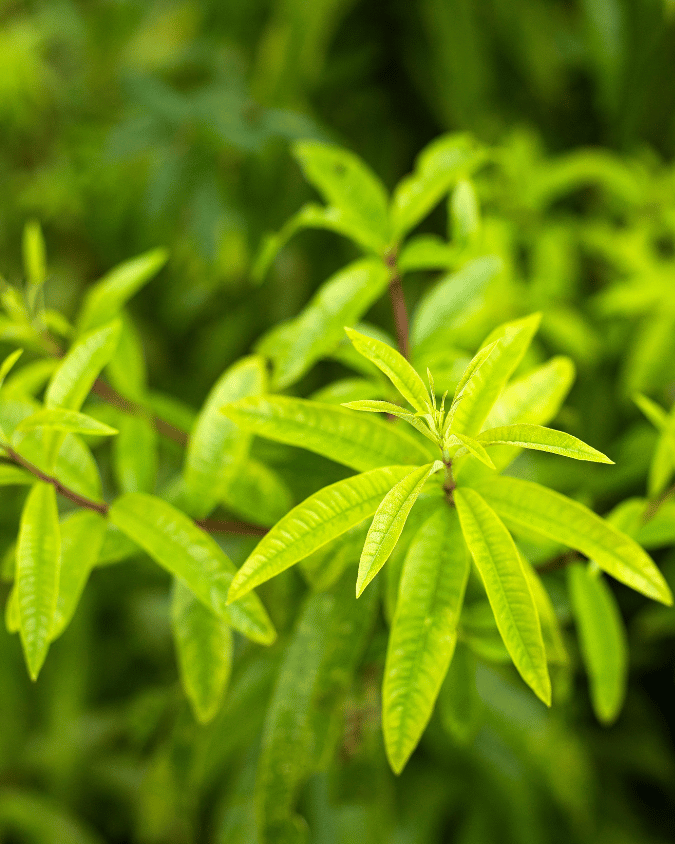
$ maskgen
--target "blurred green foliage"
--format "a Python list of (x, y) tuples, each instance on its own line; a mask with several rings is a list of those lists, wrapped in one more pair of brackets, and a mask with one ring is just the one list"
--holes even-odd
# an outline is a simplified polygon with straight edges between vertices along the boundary
[[(288, 147), (296, 140), (331, 140), (356, 151), (391, 188), (410, 169), (418, 150), (443, 131), (470, 131), (486, 152), (464, 195), (436, 210), (414, 233), (403, 290), (411, 307), (443, 284), (444, 320), (436, 344), (414, 362), (451, 386), (479, 343), (499, 322), (540, 310), (544, 320), (527, 365), (564, 353), (574, 361), (578, 377), (556, 425), (610, 454), (617, 466), (589, 468), (533, 453), (519, 459), (513, 473), (550, 485), (610, 516), (648, 548), (675, 587), (675, 512), (667, 500), (645, 526), (640, 519), (671, 480), (674, 461), (668, 426), (675, 394), (675, 169), (675, 5), (669, 0), (395, 0), (385, 5), (349, 0), (249, 0), (245, 3), (40, 0), (0, 1), (0, 270), (9, 283), (29, 293), (40, 266), (25, 267), (22, 246), (26, 221), (39, 220), (47, 246), (45, 298), (51, 334), (67, 346), (77, 309), (90, 284), (123, 260), (162, 246), (169, 262), (129, 304), (122, 328), (126, 352), (114, 385), (133, 398), (134, 384), (158, 415), (187, 431), (217, 377), (281, 322), (298, 316), (325, 279), (357, 255), (354, 246), (330, 232), (304, 231), (282, 248), (262, 283), (254, 272), (265, 233), (278, 230), (313, 195)], [(68, 631), (54, 643), (37, 684), (28, 679), (17, 639), (0, 626), (0, 839), (8, 844), (99, 841), (168, 844), (257, 842), (254, 790), (261, 736), (273, 734), (284, 712), (284, 689), (293, 692), (308, 627), (340, 633), (339, 592), (352, 595), (352, 581), (327, 593), (308, 571), (281, 576), (259, 590), (280, 636), (269, 649), (235, 638), (230, 684), (217, 717), (204, 727), (195, 721), (180, 686), (172, 643), (170, 578), (141, 554), (128, 561), (123, 541), (110, 538)], [(668, 842), (675, 834), (675, 761), (672, 706), (674, 613), (612, 586), (626, 626), (630, 660), (626, 704), (614, 726), (602, 728), (594, 717), (576, 637), (566, 635), (574, 670), (556, 680), (560, 704), (546, 712), (500, 662), (494, 641), (476, 618), (475, 635), (488, 659), (467, 650), (453, 665), (474, 692), (458, 702), (446, 686), (421, 746), (399, 779), (387, 769), (381, 735), (379, 688), (386, 646), (385, 622), (364, 612), (360, 662), (323, 689), (320, 682), (339, 642), (318, 643), (298, 694), (319, 720), (311, 729), (327, 738), (285, 799), (308, 821), (312, 844), (461, 842)], [(157, 460), (143, 465), (97, 446), (103, 491), (156, 488), (169, 499), (183, 451), (136, 417), (126, 443), (145, 442)], [(256, 440), (250, 460), (273, 500), (298, 501), (345, 472), (324, 458)], [(345, 343), (323, 358), (290, 389), (339, 402), (356, 397), (373, 372), (358, 368)], [(0, 332), (3, 359), (17, 344), (27, 346), (28, 366), (13, 374), (15, 393), (38, 395), (54, 368), (42, 348), (11, 334), (11, 317), (33, 324), (5, 287)], [(3, 488), (0, 521), (4, 605), (25, 489)], [(561, 571), (546, 580), (559, 619), (570, 634), (572, 613)], [(384, 299), (366, 313), (371, 329), (391, 336), (395, 324)], [(247, 557), (256, 539), (218, 537), (237, 565)], [(99, 404), (86, 409), (122, 431), (123, 414)], [(533, 564), (549, 561), (559, 550), (534, 543), (528, 551)], [(644, 418), (631, 399), (638, 391), (661, 407)], [(229, 501), (226, 515), (254, 519), (236, 507), (243, 494)], [(279, 514), (256, 508), (267, 524)]]

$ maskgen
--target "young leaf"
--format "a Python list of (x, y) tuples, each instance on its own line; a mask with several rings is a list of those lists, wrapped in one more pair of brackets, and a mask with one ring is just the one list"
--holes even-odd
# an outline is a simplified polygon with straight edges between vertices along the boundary
[(406, 411), (399, 406), (385, 401), (357, 400), (343, 403), (343, 407), (364, 412), (375, 412), (384, 413), (402, 419), (412, 426), (426, 437), (436, 444), (439, 445), (439, 438), (431, 432), (430, 428), (417, 416), (411, 412)]
[(450, 438), (451, 441), (454, 437), (475, 457), (482, 463), (492, 469), (496, 469), (489, 455), (481, 443), (476, 439), (471, 438), (458, 433), (453, 433)]
[(491, 409), (509, 378), (522, 358), (536, 331), (540, 321), (540, 314), (536, 314), (504, 325), (491, 334), (483, 347), (495, 344), (490, 352), (476, 368), (458, 393), (448, 416), (451, 431), (475, 437), (480, 431)]
[(578, 631), (582, 656), (589, 678), (592, 704), (597, 718), (604, 724), (612, 724), (619, 715), (626, 692), (628, 669), (627, 637), (615, 598), (599, 571), (593, 572), (589, 565), (573, 564), (567, 567), (568, 583), (572, 607)]
[(391, 242), (387, 192), (381, 182), (359, 157), (344, 149), (315, 142), (305, 141), (294, 146), (294, 154), (300, 165), (306, 178), (314, 185), (328, 204), (337, 207), (346, 219), (354, 221), (363, 233), (367, 233), (371, 247), (380, 255)]
[(17, 545), (15, 578), (19, 611), (20, 635), (30, 676), (35, 681), (44, 662), (49, 646), (57, 602), (61, 557), (59, 524), (55, 489), (51, 484), (37, 482), (30, 491), (23, 508)]
[(0, 367), (0, 387), (2, 387), (7, 376), (23, 352), (23, 349), (17, 349), (6, 357)]
[(577, 438), (564, 432), (532, 424), (518, 424), (486, 430), (479, 434), (476, 439), (485, 445), (505, 444), (552, 453), (580, 460), (610, 464), (614, 463), (602, 453), (593, 448)]
[(229, 600), (235, 600), (260, 584), (280, 573), (375, 512), (386, 493), (399, 481), (410, 473), (410, 466), (389, 466), (375, 469), (343, 480), (322, 489), (295, 507), (266, 534), (239, 570), (230, 589)]
[(430, 398), (426, 387), (420, 376), (400, 353), (386, 344), (374, 338), (369, 337), (349, 328), (345, 328), (347, 335), (358, 352), (377, 366), (391, 381), (404, 398), (418, 411), (422, 413), (428, 412)]
[(459, 178), (470, 175), (483, 159), (483, 153), (476, 148), (471, 137), (464, 134), (453, 134), (440, 137), (427, 146), (416, 159), (414, 172), (402, 180), (395, 189), (392, 201), (392, 221), (395, 239), (399, 239), (417, 225), (449, 191)]
[(367, 535), (360, 560), (356, 589), (357, 598), (380, 570), (391, 554), (399, 538), (408, 515), (424, 485), (432, 474), (443, 468), (444, 464), (439, 460), (418, 468), (399, 481), (386, 495), (378, 507)]
[(49, 429), (64, 432), (83, 434), (91, 436), (109, 436), (118, 434), (117, 430), (87, 415), (76, 411), (54, 407), (40, 409), (20, 422), (15, 429), (15, 432), (25, 432), (36, 429)]
[(605, 571), (613, 577), (645, 595), (668, 605), (672, 604), (672, 595), (664, 578), (651, 559), (638, 544), (581, 504), (536, 483), (505, 476), (494, 476), (475, 484), (475, 488), (513, 529), (523, 528), (533, 531), (577, 550), (594, 560)]
[(102, 327), (90, 332), (83, 336), (72, 346), (51, 378), (45, 394), (45, 405), (49, 408), (59, 407), (75, 411), (79, 410), (103, 367), (107, 364), (115, 350), (121, 328), (120, 320), (115, 320)]
[(102, 548), (107, 526), (107, 521), (95, 512), (88, 510), (79, 510), (63, 519), (60, 524), (61, 546), (61, 561), (57, 603), (51, 633), (52, 641), (61, 635), (71, 621), (90, 573), (97, 561)]
[(209, 608), (220, 618), (254, 641), (269, 645), (275, 639), (276, 634), (263, 606), (256, 595), (248, 595), (242, 600), (227, 606), (227, 596), (235, 571), (234, 565), (213, 538), (200, 529), (183, 513), (161, 499), (142, 493), (128, 493), (115, 500), (109, 510), (109, 520), (141, 547), (160, 565), (180, 580)]
[(128, 300), (154, 276), (159, 272), (166, 262), (169, 254), (163, 249), (154, 249), (117, 266), (90, 288), (85, 297), (78, 321), (78, 335), (98, 328), (113, 319)]
[(355, 324), (386, 289), (391, 273), (381, 260), (366, 258), (350, 264), (329, 278), (314, 295), (299, 316), (274, 328), (264, 336), (255, 349), (273, 362), (274, 368), (272, 388), (276, 390), (284, 388), (294, 383), (320, 359), (334, 351), (343, 337), (343, 326)]
[(405, 559), (395, 614), (389, 638), (383, 685), (383, 726), (387, 756), (394, 773), (400, 773), (418, 742), (431, 716), (438, 693), (452, 657), (457, 638), (457, 627), (470, 567), (470, 560), (456, 514), (451, 508), (445, 506), (438, 509), (423, 525), (414, 537)]
[(513, 539), (495, 512), (475, 490), (467, 488), (454, 490), (454, 497), (464, 537), (483, 581), (502, 639), (520, 674), (541, 700), (551, 705), (551, 687), (538, 612)]
[(46, 249), (40, 225), (36, 220), (30, 220), (24, 227), (22, 244), (23, 260), (29, 291), (29, 303), (31, 308), (33, 307), (37, 290), (44, 284), (46, 277)]
[(266, 384), (264, 360), (256, 355), (241, 360), (226, 370), (211, 390), (191, 432), (186, 453), (183, 475), (188, 510), (196, 517), (200, 518), (209, 514), (222, 498), (229, 482), (248, 450), (250, 437), (237, 428), (234, 423), (220, 412), (223, 405), (247, 396), (257, 396), (264, 392)]
[(221, 409), (226, 416), (246, 430), (266, 438), (312, 451), (358, 471), (364, 471), (382, 466), (397, 464), (418, 465), (429, 461), (431, 454), (424, 446), (405, 431), (377, 419), (356, 414), (343, 407), (282, 396), (265, 396), (267, 397), (242, 399)]
[(220, 709), (231, 672), (233, 652), (233, 638), (229, 625), (210, 610), (185, 586), (179, 581), (174, 581), (171, 606), (172, 626), (182, 684), (197, 720), (200, 724), (206, 724), (214, 718)]
[(480, 216), (480, 207), (474, 186), (469, 179), (463, 178), (458, 181), (450, 196), (449, 207), (449, 217), (452, 241), (460, 245), (464, 245), (475, 240), (480, 230), (481, 221)]

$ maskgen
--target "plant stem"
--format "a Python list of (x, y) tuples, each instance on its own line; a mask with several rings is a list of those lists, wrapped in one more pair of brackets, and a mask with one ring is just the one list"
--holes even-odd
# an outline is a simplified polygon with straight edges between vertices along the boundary
[(393, 274), (389, 284), (389, 291), (399, 351), (405, 358), (409, 360), (409, 322), (400, 272), (397, 267), (397, 251), (393, 248), (385, 255), (385, 263), (392, 270)]

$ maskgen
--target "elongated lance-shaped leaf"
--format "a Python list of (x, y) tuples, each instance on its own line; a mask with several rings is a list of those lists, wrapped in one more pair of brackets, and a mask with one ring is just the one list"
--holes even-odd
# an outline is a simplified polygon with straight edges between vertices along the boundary
[(663, 576), (652, 560), (638, 544), (583, 505), (537, 483), (504, 476), (493, 476), (475, 484), (475, 488), (513, 529), (523, 528), (540, 534), (581, 552), (592, 559), (608, 574), (645, 595), (668, 605), (672, 605), (672, 594)]
[(41, 409), (21, 421), (16, 427), (15, 432), (25, 432), (39, 428), (95, 436), (108, 436), (115, 435), (119, 432), (114, 428), (80, 412), (55, 407)]
[(0, 387), (2, 387), (7, 376), (23, 352), (23, 349), (17, 349), (5, 358), (0, 366)]
[(357, 351), (374, 364), (388, 377), (399, 392), (416, 410), (422, 413), (428, 412), (431, 402), (430, 396), (424, 383), (419, 375), (400, 353), (385, 343), (362, 334), (353, 329), (345, 327), (345, 331)]
[(230, 589), (229, 600), (235, 600), (260, 584), (280, 573), (375, 512), (386, 493), (405, 476), (410, 473), (410, 466), (390, 466), (376, 469), (345, 479), (320, 490), (295, 507), (265, 535), (238, 572)]
[(551, 702), (551, 687), (538, 612), (513, 539), (495, 512), (476, 491), (468, 488), (454, 490), (454, 497), (464, 537), (480, 574), (503, 641), (517, 669), (525, 681), (548, 706)]
[(55, 489), (51, 484), (38, 482), (32, 488), (25, 502), (20, 523), (16, 557), (16, 571), (15, 578), (19, 611), (19, 631), (30, 676), (35, 681), (44, 662), (49, 646), (57, 601), (61, 560), (60, 534)]
[(128, 493), (115, 500), (109, 510), (109, 520), (148, 553), (156, 562), (180, 580), (209, 608), (220, 618), (254, 641), (269, 645), (276, 638), (276, 634), (262, 603), (252, 594), (228, 606), (227, 596), (236, 568), (213, 538), (198, 527), (183, 513), (161, 499), (142, 493)]
[(61, 546), (61, 561), (57, 603), (55, 611), (51, 639), (55, 639), (62, 634), (70, 622), (75, 612), (89, 575), (97, 562), (103, 543), (107, 528), (107, 521), (95, 512), (88, 510), (79, 510), (63, 519), (60, 524)]
[(9, 464), (2, 463), (0, 466), (0, 486), (33, 484), (35, 477), (20, 467)]
[(119, 421), (119, 434), (113, 442), (113, 471), (121, 492), (152, 492), (155, 486), (158, 460), (158, 437), (149, 415), (121, 415)]
[(572, 608), (578, 632), (582, 656), (589, 677), (592, 705), (598, 720), (609, 725), (617, 719), (623, 703), (627, 685), (628, 663), (627, 637), (616, 599), (599, 571), (593, 572), (590, 565), (573, 564), (567, 567), (568, 583)]
[(538, 612), (547, 659), (550, 664), (566, 665), (570, 661), (565, 645), (561, 628), (553, 604), (545, 587), (539, 575), (524, 555), (519, 550), (519, 555), (522, 567), (528, 581)]
[(78, 320), (78, 334), (97, 328), (115, 317), (124, 304), (152, 278), (156, 275), (166, 262), (168, 255), (165, 249), (154, 249), (119, 265), (88, 289)]
[(482, 463), (492, 469), (495, 469), (494, 464), (482, 444), (475, 439), (458, 433), (453, 433), (450, 437), (450, 442), (454, 438), (460, 442), (468, 451)]
[(190, 434), (183, 472), (187, 509), (198, 519), (209, 514), (223, 497), (230, 478), (245, 457), (249, 447), (250, 437), (220, 412), (223, 405), (247, 396), (257, 396), (264, 392), (266, 384), (265, 364), (264, 359), (258, 356), (251, 356), (241, 360), (225, 371), (210, 392)]
[(633, 398), (634, 402), (640, 409), (649, 421), (660, 431), (664, 430), (668, 422), (668, 414), (661, 406), (644, 395), (638, 393)]
[(492, 407), (523, 356), (537, 329), (541, 318), (541, 314), (534, 314), (528, 317), (503, 325), (490, 335), (484, 346), (495, 345), (488, 355), (472, 373), (451, 407), (449, 430), (475, 437), (479, 433)]
[(438, 695), (437, 710), (440, 717), (440, 722), (456, 743), (462, 746), (468, 745), (474, 737), (479, 727), (482, 713), (482, 704), (476, 685), (476, 674), (477, 662), (476, 657), (467, 644), (459, 640), (453, 653), (450, 665)]
[(256, 350), (273, 362), (272, 389), (277, 390), (285, 388), (294, 383), (320, 359), (335, 352), (344, 336), (343, 326), (355, 324), (386, 289), (391, 275), (391, 270), (379, 258), (365, 258), (347, 265), (328, 279), (319, 289), (297, 317), (274, 327), (256, 344)]
[(403, 419), (426, 437), (436, 444), (439, 445), (439, 439), (421, 419), (414, 414), (404, 410), (398, 406), (385, 401), (357, 400), (358, 401), (345, 402), (342, 406), (352, 409), (364, 412), (374, 412), (385, 413)]
[(292, 493), (282, 478), (267, 465), (249, 457), (239, 465), (237, 470), (232, 476), (223, 496), (223, 502), (233, 513), (261, 526), (271, 527), (291, 509), (294, 502)]
[(185, 586), (179, 581), (174, 581), (171, 609), (172, 625), (181, 682), (198, 722), (204, 724), (212, 720), (221, 708), (226, 688), (231, 674), (233, 651), (233, 637), (229, 625), (210, 610)]
[(305, 141), (294, 145), (293, 152), (306, 177), (320, 193), (326, 202), (340, 210), (346, 219), (354, 221), (368, 238), (374, 250), (381, 254), (391, 242), (387, 192), (380, 180), (359, 157), (344, 149), (312, 141)]
[(441, 460), (418, 468), (399, 481), (386, 495), (377, 509), (366, 538), (360, 560), (355, 595), (359, 598), (363, 591), (383, 566), (391, 554), (399, 538), (411, 509), (428, 478), (444, 466)]
[(30, 297), (29, 307), (33, 308), (36, 292), (44, 283), (46, 278), (46, 249), (40, 225), (36, 220), (29, 220), (24, 227), (22, 241), (23, 263), (28, 285)]
[(224, 414), (246, 430), (269, 439), (307, 449), (358, 471), (363, 471), (382, 466), (398, 464), (418, 465), (427, 462), (434, 455), (406, 431), (371, 417), (360, 415), (339, 406), (280, 396), (242, 399), (221, 409)]
[(388, 759), (395, 773), (400, 773), (417, 744), (431, 716), (436, 699), (453, 654), (457, 638), (457, 627), (470, 567), (470, 557), (463, 538), (456, 512), (447, 506), (438, 509), (423, 525), (414, 537), (405, 559), (395, 613), (389, 639), (383, 685), (383, 728)]
[(610, 464), (614, 462), (605, 455), (575, 437), (564, 432), (538, 425), (526, 424), (516, 424), (507, 426), (489, 429), (479, 434), (476, 439), (484, 445), (507, 444), (552, 453), (580, 460)]
[(639, 394), (633, 397), (635, 402), (649, 420), (659, 430), (659, 437), (651, 459), (648, 477), (648, 493), (650, 498), (654, 498), (662, 494), (669, 484), (675, 469), (675, 413), (671, 410), (670, 415), (657, 404), (644, 395)]
[(334, 753), (334, 745), (339, 740), (345, 692), (349, 689), (373, 624), (378, 603), (375, 590), (360, 603), (353, 601), (351, 576), (347, 573), (331, 591), (312, 595), (306, 600), (283, 657), (276, 685), (266, 714), (255, 786), (255, 796), (258, 822), (266, 841), (290, 841), (281, 834), (301, 820), (293, 814), (301, 786), (313, 772), (324, 768)]
[(45, 393), (45, 405), (49, 408), (58, 407), (78, 411), (91, 389), (100, 372), (110, 359), (115, 350), (121, 329), (120, 320), (114, 320), (104, 326), (84, 335), (72, 346), (51, 378)]

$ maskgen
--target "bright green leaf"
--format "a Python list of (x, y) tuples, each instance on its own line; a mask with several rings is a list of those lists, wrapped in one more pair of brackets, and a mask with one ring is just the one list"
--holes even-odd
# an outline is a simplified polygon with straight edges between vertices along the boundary
[(36, 290), (44, 284), (46, 277), (46, 249), (40, 225), (36, 220), (31, 220), (24, 226), (22, 245), (23, 261), (30, 294), (29, 304), (33, 307)]
[(386, 344), (378, 340), (359, 333), (353, 329), (346, 327), (345, 331), (357, 351), (377, 366), (391, 381), (404, 398), (418, 411), (424, 413), (428, 412), (430, 401), (429, 393), (420, 376), (400, 353)]
[(17, 349), (6, 357), (0, 367), (0, 386), (1, 388), (7, 376), (23, 352), (23, 349)]
[(269, 396), (261, 398), (248, 398), (226, 406), (221, 410), (228, 418), (252, 433), (280, 442), (300, 447), (315, 452), (358, 471), (364, 471), (381, 466), (396, 464), (418, 465), (430, 461), (430, 452), (407, 432), (398, 427), (368, 416), (362, 416), (342, 407), (282, 396)]
[(454, 438), (458, 440), (468, 451), (482, 463), (492, 469), (496, 469), (489, 455), (481, 443), (477, 440), (471, 437), (468, 437), (458, 433), (453, 433), (450, 438), (450, 442)]
[(227, 606), (227, 594), (235, 572), (235, 566), (212, 537), (199, 528), (183, 513), (161, 499), (142, 493), (128, 493), (117, 499), (109, 509), (109, 520), (141, 547), (160, 565), (180, 580), (209, 608), (220, 618), (253, 640), (265, 644), (273, 642), (276, 634), (264, 608), (256, 595), (249, 595), (232, 605)]
[(150, 419), (145, 416), (135, 416), (123, 415), (119, 420), (119, 434), (113, 443), (113, 469), (119, 488), (123, 492), (152, 492), (155, 486), (158, 460), (157, 453), (157, 433)]
[(397, 482), (410, 473), (410, 468), (406, 466), (389, 466), (375, 469), (343, 480), (322, 489), (295, 507), (265, 535), (238, 572), (230, 590), (230, 600), (235, 600), (260, 584), (280, 573), (375, 512), (385, 495)]
[(20, 422), (14, 431), (23, 433), (36, 429), (49, 429), (64, 432), (83, 434), (91, 436), (110, 436), (118, 434), (117, 430), (85, 414), (71, 410), (67, 410), (57, 407), (40, 409)]
[(0, 486), (19, 485), (31, 484), (35, 480), (34, 476), (25, 470), (17, 466), (7, 463), (0, 463)]
[(20, 635), (30, 676), (35, 681), (44, 662), (49, 647), (58, 595), (61, 555), (59, 524), (55, 489), (51, 484), (37, 482), (30, 491), (22, 512), (17, 545), (15, 578), (19, 611)]
[(425, 234), (410, 238), (402, 247), (397, 259), (396, 265), (399, 272), (403, 273), (422, 270), (451, 269), (457, 262), (460, 254), (455, 246), (448, 243), (436, 235)]
[(493, 476), (475, 484), (475, 488), (513, 529), (523, 528), (540, 534), (577, 550), (594, 560), (605, 571), (613, 577), (645, 595), (668, 605), (672, 604), (671, 592), (661, 573), (650, 558), (639, 545), (583, 505), (536, 483), (510, 477)]
[(519, 552), (521, 564), (529, 584), (537, 609), (541, 626), (543, 639), (549, 664), (567, 665), (569, 660), (561, 628), (551, 600), (538, 574), (524, 555)]
[(196, 718), (202, 725), (211, 721), (220, 710), (231, 673), (233, 652), (233, 638), (229, 625), (210, 610), (185, 586), (179, 581), (175, 581), (172, 593), (172, 624), (182, 685), (189, 700)]
[(400, 536), (409, 513), (424, 485), (431, 475), (444, 467), (441, 460), (425, 465), (411, 472), (390, 489), (378, 507), (367, 535), (360, 560), (356, 589), (357, 599), (376, 575), (390, 556)]
[(516, 547), (510, 534), (495, 512), (476, 491), (468, 488), (454, 490), (454, 498), (464, 536), (482, 580), (502, 638), (521, 676), (548, 706), (551, 702), (551, 687), (538, 612)]
[(450, 196), (449, 207), (449, 215), (451, 234), (453, 242), (462, 245), (475, 241), (481, 227), (480, 208), (474, 185), (468, 178), (462, 178), (457, 183)]
[(397, 603), (388, 645), (383, 688), (383, 726), (388, 759), (395, 773), (400, 773), (418, 742), (431, 716), (436, 699), (453, 654), (457, 638), (457, 627), (470, 567), (470, 560), (455, 511), (446, 506), (438, 509), (423, 525), (413, 539), (405, 559)]
[(385, 401), (360, 400), (342, 403), (344, 407), (363, 412), (370, 412), (385, 413), (391, 416), (402, 419), (412, 426), (426, 437), (436, 444), (440, 443), (438, 437), (432, 433), (430, 429), (418, 416), (411, 412), (403, 409), (399, 406)]
[(593, 572), (591, 566), (579, 564), (570, 564), (567, 569), (571, 603), (578, 631), (581, 653), (589, 676), (591, 697), (595, 714), (603, 724), (611, 724), (619, 715), (626, 692), (628, 665), (627, 637), (616, 601), (609, 587), (604, 581), (600, 572)]
[(479, 434), (476, 439), (485, 445), (505, 444), (557, 454), (575, 459), (608, 464), (614, 463), (603, 454), (577, 438), (564, 432), (532, 424), (516, 424), (514, 425), (488, 429)]

